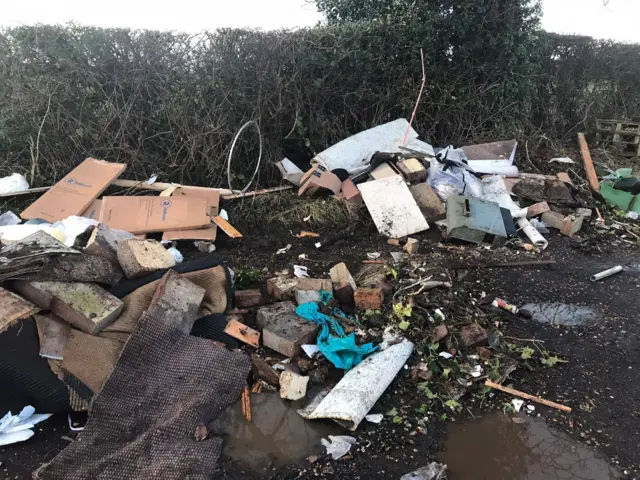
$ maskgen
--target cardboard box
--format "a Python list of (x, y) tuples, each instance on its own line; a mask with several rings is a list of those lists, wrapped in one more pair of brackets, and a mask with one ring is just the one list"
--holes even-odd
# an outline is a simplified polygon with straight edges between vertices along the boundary
[(208, 207), (207, 200), (200, 198), (194, 198), (185, 196), (175, 197), (108, 196), (103, 198), (103, 202), (99, 221), (110, 228), (124, 230), (134, 234), (203, 228), (209, 226), (211, 220), (208, 214)]
[(125, 169), (127, 165), (108, 162), (91, 158), (89, 157), (20, 214), (24, 220), (34, 219), (43, 219), (51, 223), (62, 220), (70, 216), (83, 214), (92, 203)]
[[(178, 187), (172, 193), (171, 198), (180, 197), (201, 198), (206, 200), (209, 214), (211, 218), (217, 216), (219, 212), (220, 194), (218, 191), (204, 188), (184, 187)], [(173, 240), (192, 240), (215, 241), (217, 236), (217, 226), (212, 220), (208, 227), (202, 229), (182, 230), (166, 232), (162, 235), (162, 240), (172, 241)]]
[(97, 220), (99, 216), (102, 204), (102, 200), (96, 199), (90, 205), (82, 214), (81, 216), (87, 218)]
[(330, 190), (336, 195), (340, 193), (342, 184), (339, 178), (334, 174), (321, 165), (317, 165), (304, 174), (301, 180), (301, 185), (298, 191), (298, 196), (312, 196), (324, 189)]

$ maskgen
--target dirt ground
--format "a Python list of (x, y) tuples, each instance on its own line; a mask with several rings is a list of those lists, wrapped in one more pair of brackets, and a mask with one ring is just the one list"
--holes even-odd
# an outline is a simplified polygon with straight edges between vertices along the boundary
[[(408, 261), (422, 266), (436, 278), (450, 279), (454, 285), (451, 291), (432, 290), (426, 293), (420, 306), (426, 310), (442, 309), (451, 334), (457, 332), (459, 326), (479, 319), (487, 325), (494, 325), (508, 341), (521, 348), (536, 339), (535, 345), (567, 361), (551, 367), (541, 364), (537, 356), (522, 362), (506, 383), (517, 389), (571, 406), (574, 411), (569, 414), (541, 406), (537, 406), (536, 414), (577, 440), (601, 452), (629, 478), (640, 478), (640, 430), (638, 426), (640, 390), (636, 372), (640, 369), (639, 326), (637, 319), (637, 301), (640, 290), (640, 255), (634, 237), (606, 236), (587, 225), (575, 239), (549, 234), (550, 245), (544, 253), (531, 253), (510, 245), (492, 249), (466, 244), (444, 249), (435, 228), (418, 237), (421, 241), (421, 251)], [(335, 461), (321, 454), (313, 464), (308, 461), (276, 470), (268, 469), (260, 475), (227, 458), (222, 458), (219, 478), (232, 479), (270, 478), (277, 479), (312, 478), (395, 479), (436, 459), (437, 453), (444, 448), (448, 425), (490, 410), (501, 410), (511, 397), (501, 393), (482, 394), (479, 384), (460, 399), (461, 410), (454, 412), (437, 405), (426, 423), (421, 405), (427, 402), (408, 368), (403, 369), (372, 411), (383, 414), (395, 408), (401, 421), (384, 421), (380, 426), (364, 422), (354, 435), (359, 440), (347, 456)], [(341, 260), (356, 271), (368, 252), (379, 252), (390, 262), (389, 252), (400, 250), (380, 238), (371, 222), (365, 219), (354, 223), (354, 228), (329, 230), (318, 239), (297, 239), (294, 234), (299, 230), (260, 226), (236, 225), (246, 234), (242, 241), (220, 240), (218, 250), (221, 260), (231, 268), (251, 268), (260, 271), (259, 284), (283, 268), (292, 269), (293, 263), (307, 265), (312, 277), (327, 276), (330, 267)], [(0, 449), (0, 475), (8, 479), (28, 479), (36, 468), (53, 457), (76, 436), (68, 429), (66, 416), (57, 416), (39, 425), (33, 438), (24, 443)], [(491, 307), (490, 303), (497, 296), (515, 304), (556, 302), (593, 307), (598, 313), (597, 318), (582, 326), (560, 326), (541, 323)], [(464, 264), (552, 258), (554, 265), (524, 267), (459, 269), (447, 268)], [(429, 335), (429, 324), (414, 322), (407, 333), (420, 349)], [(629, 267), (625, 272), (598, 283), (589, 282), (590, 275), (615, 265)], [(276, 251), (289, 243), (293, 246), (285, 254), (275, 255)], [(420, 359), (415, 351), (407, 365), (414, 366)], [(324, 245), (320, 250), (312, 245), (318, 240)], [(309, 257), (304, 261), (298, 258), (303, 252)]]

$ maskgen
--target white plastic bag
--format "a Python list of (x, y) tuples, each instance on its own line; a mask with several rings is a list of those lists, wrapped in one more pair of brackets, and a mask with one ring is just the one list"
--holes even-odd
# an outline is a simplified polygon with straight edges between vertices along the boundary
[(11, 175), (0, 179), (0, 194), (4, 194), (27, 190), (29, 189), (29, 184), (25, 178), (25, 177), (18, 173), (14, 173)]

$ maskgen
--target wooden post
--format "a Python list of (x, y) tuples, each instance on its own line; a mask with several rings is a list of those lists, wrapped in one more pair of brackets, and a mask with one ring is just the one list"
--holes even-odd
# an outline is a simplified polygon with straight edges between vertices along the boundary
[(529, 400), (546, 406), (570, 413), (572, 410), (571, 408), (560, 404), (543, 399), (543, 398), (532, 395), (507, 387), (495, 383), (490, 380), (486, 380), (484, 385), (521, 398)]
[(578, 140), (580, 147), (584, 166), (587, 179), (589, 183), (591, 189), (596, 192), (600, 192), (600, 187), (597, 176), (590, 153), (589, 149), (584, 133), (578, 133)]

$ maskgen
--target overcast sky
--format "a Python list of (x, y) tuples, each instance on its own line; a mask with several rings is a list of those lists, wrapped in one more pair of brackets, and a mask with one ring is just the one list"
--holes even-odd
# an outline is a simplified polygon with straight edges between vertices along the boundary
[[(64, 23), (73, 21), (83, 24), (196, 32), (223, 27), (291, 28), (313, 25), (322, 18), (313, 5), (308, 4), (303, 0), (116, 0), (101, 1), (80, 0), (4, 0), (0, 12), (0, 26), (41, 23)], [(603, 38), (640, 42), (640, 0), (609, 0), (606, 6), (606, 0), (544, 0), (544, 28), (554, 32), (583, 34)]]

